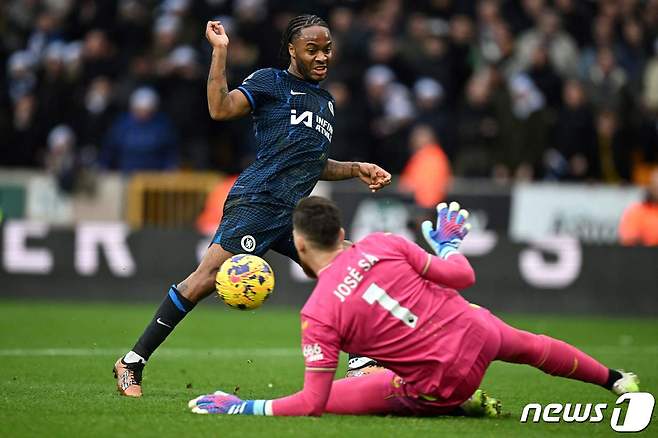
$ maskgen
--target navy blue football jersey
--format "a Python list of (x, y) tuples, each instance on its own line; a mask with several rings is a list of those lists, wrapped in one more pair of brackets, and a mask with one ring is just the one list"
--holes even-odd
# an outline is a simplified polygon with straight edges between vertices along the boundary
[(255, 161), (241, 173), (230, 192), (228, 197), (243, 197), (256, 194), (274, 198), (273, 200), (293, 206), (303, 197), (308, 196), (319, 179), (327, 160), (329, 147), (333, 133), (335, 103), (331, 94), (317, 85), (298, 78), (284, 70), (268, 68), (253, 72), (238, 88), (247, 98), (252, 108), (254, 134), (257, 142), (257, 152)]

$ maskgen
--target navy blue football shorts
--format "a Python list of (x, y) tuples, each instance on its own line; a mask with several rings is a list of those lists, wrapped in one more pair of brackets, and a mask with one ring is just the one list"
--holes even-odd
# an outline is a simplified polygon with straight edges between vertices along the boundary
[(299, 263), (299, 258), (293, 242), (292, 231), (292, 207), (272, 200), (266, 197), (253, 195), (254, 196), (229, 197), (225, 203), (221, 221), (212, 242), (220, 245), (225, 250), (234, 254), (251, 254), (262, 256), (271, 249)]

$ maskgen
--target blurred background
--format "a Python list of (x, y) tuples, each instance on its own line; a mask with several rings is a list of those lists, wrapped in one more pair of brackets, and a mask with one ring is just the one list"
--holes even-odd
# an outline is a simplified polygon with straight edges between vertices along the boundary
[[(0, 138), (1, 296), (159, 299), (167, 283), (184, 277), (195, 266), (221, 216), (222, 204), (233, 178), (255, 158), (250, 119), (218, 123), (208, 117), (205, 86), (211, 50), (204, 37), (206, 20), (221, 19), (230, 38), (228, 68), (229, 88), (233, 88), (255, 69), (282, 65), (278, 56), (281, 35), (289, 19), (300, 13), (317, 13), (330, 24), (335, 47), (334, 62), (324, 86), (337, 100), (331, 158), (376, 162), (396, 175), (394, 186), (373, 196), (356, 182), (319, 183), (317, 193), (334, 198), (343, 210), (348, 235), (353, 241), (374, 230), (386, 230), (417, 238), (418, 222), (432, 216), (432, 207), (441, 200), (457, 200), (472, 211), (475, 229), (463, 247), (479, 273), (479, 282), (467, 298), (497, 310), (565, 313), (658, 314), (658, 0), (424, 0), (420, 1), (148, 0), (0, 0)], [(310, 285), (288, 261), (272, 255), (279, 285), (273, 301), (283, 304), (301, 304)]]

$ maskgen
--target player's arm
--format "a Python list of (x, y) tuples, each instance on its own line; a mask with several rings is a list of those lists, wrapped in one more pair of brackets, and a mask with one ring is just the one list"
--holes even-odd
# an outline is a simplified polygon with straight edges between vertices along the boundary
[(249, 102), (244, 94), (238, 90), (233, 90), (229, 92), (227, 83), (226, 68), (227, 51), (229, 40), (222, 24), (218, 21), (208, 21), (206, 28), (206, 38), (213, 47), (211, 64), (207, 84), (207, 94), (209, 114), (213, 120), (227, 120), (244, 116), (250, 113), (251, 107)]
[(200, 396), (190, 401), (188, 405), (193, 412), (203, 414), (212, 413), (221, 414), (262, 415), (289, 416), (320, 416), (324, 412), (331, 390), (333, 380), (338, 361), (339, 349), (339, 337), (335, 330), (316, 321), (305, 319), (302, 323), (302, 341), (306, 367), (304, 383), (304, 389), (292, 395), (272, 400), (242, 400), (235, 396), (219, 391), (212, 394)]
[(374, 192), (391, 183), (391, 174), (375, 164), (359, 162), (344, 162), (328, 159), (320, 179), (330, 181), (344, 180), (354, 178), (358, 178), (364, 183)]

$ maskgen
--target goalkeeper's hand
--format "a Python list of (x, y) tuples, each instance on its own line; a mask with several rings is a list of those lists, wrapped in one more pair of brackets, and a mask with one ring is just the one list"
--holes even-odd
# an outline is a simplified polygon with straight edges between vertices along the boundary
[(188, 406), (193, 413), (202, 414), (241, 414), (240, 409), (244, 410), (247, 403), (236, 396), (219, 391), (212, 394), (202, 395), (189, 401)]
[(455, 202), (451, 202), (449, 206), (445, 203), (441, 203), (437, 205), (437, 215), (436, 228), (434, 228), (432, 222), (428, 220), (422, 223), (422, 234), (427, 242), (438, 256), (445, 259), (458, 250), (464, 238), (471, 229), (471, 225), (468, 221), (469, 213), (467, 210), (461, 209), (459, 203)]
[(221, 391), (217, 391), (212, 394), (202, 395), (193, 399), (188, 402), (188, 406), (194, 414), (222, 414), (233, 415), (237, 414), (244, 415), (271, 415), (268, 410), (271, 410), (271, 401), (267, 400), (243, 400), (236, 396)]

